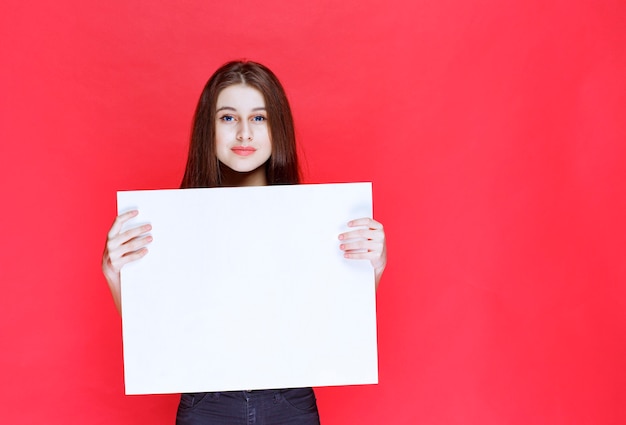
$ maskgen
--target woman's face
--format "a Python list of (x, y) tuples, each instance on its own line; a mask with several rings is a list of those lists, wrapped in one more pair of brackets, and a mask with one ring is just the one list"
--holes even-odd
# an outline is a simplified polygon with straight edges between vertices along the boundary
[(241, 84), (228, 86), (220, 92), (217, 99), (216, 114), (216, 154), (220, 162), (235, 172), (250, 174), (246, 180), (254, 180), (254, 184), (266, 184), (265, 170), (264, 165), (270, 157), (272, 150), (268, 119), (264, 98), (261, 92), (254, 88)]

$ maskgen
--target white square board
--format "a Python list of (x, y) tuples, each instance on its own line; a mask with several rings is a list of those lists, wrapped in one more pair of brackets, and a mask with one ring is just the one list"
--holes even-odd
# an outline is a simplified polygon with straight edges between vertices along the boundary
[(374, 273), (368, 261), (344, 259), (339, 247), (338, 234), (349, 229), (346, 224), (351, 219), (372, 216), (371, 183), (333, 184), (118, 192), (118, 212), (138, 208), (139, 214), (126, 227), (149, 222), (153, 227), (149, 255), (122, 268), (122, 307), (126, 394), (145, 394), (365, 384), (377, 383), (377, 357)]

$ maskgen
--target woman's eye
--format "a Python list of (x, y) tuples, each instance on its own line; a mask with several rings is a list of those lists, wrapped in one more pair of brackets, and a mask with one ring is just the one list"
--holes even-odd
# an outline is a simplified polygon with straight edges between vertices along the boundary
[(261, 122), (266, 120), (266, 118), (265, 117), (261, 115), (256, 115), (258, 116), (253, 117), (253, 121), (257, 122)]
[(225, 122), (231, 122), (235, 120), (233, 116), (229, 115), (225, 115), (220, 118), (220, 119)]

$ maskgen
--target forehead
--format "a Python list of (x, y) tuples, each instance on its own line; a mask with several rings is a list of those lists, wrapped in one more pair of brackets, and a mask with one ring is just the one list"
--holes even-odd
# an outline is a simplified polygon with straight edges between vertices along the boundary
[(224, 107), (230, 107), (241, 110), (265, 107), (265, 100), (263, 94), (258, 90), (245, 84), (237, 84), (224, 88), (219, 94), (217, 100), (217, 109)]

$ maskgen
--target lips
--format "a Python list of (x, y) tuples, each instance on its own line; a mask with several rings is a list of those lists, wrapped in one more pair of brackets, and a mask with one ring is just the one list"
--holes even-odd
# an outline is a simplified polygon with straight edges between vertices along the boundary
[(255, 148), (248, 146), (237, 146), (232, 148), (231, 147), (231, 151), (240, 156), (248, 156), (254, 153), (256, 150)]

